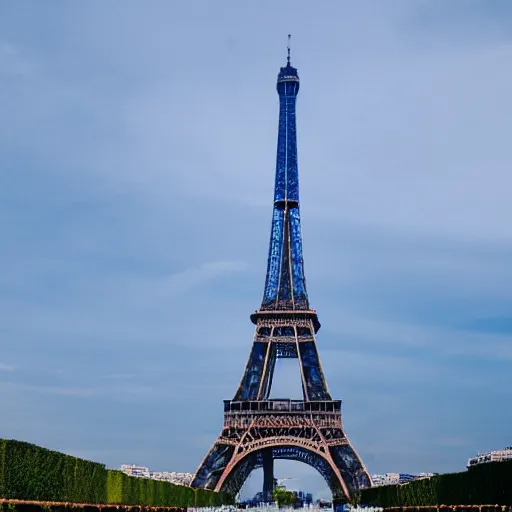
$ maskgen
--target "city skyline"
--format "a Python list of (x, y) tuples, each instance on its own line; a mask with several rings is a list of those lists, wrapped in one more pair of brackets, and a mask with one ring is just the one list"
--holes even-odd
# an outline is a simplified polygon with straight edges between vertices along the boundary
[[(285, 55), (287, 33), (293, 33), (293, 58), (301, 74), (302, 88), (297, 107), (305, 266), (311, 304), (319, 313), (322, 326), (317, 342), (331, 392), (343, 400), (344, 426), (372, 474), (394, 470), (413, 473), (460, 471), (473, 453), (510, 445), (507, 428), (512, 414), (503, 404), (510, 400), (508, 367), (512, 358), (510, 238), (508, 188), (511, 71), (506, 67), (512, 56), (509, 31), (512, 8), (507, 2), (397, 2), (326, 3), (322, 10), (290, 3), (243, 6), (226, 1), (226, 13), (204, 2), (177, 7), (158, 1), (151, 10), (131, 1), (120, 7), (93, 1), (79, 5), (3, 4), (0, 8), (0, 101), (4, 122), (0, 127), (0, 223), (7, 243), (0, 255), (0, 323), (2, 330), (0, 364), (0, 406), (4, 412), (2, 434), (117, 467), (128, 460), (162, 471), (193, 472), (220, 428), (222, 400), (233, 396), (254, 332), (248, 317), (261, 301), (267, 249), (277, 124), (275, 74)], [(276, 393), (300, 394), (295, 368), (285, 364), (276, 375)], [(308, 481), (315, 477), (312, 469), (296, 464), (294, 471)], [(316, 495), (322, 492), (320, 478), (307, 487)], [(291, 466), (276, 464), (278, 473), (289, 475)], [(188, 404), (201, 401), (201, 416)]]

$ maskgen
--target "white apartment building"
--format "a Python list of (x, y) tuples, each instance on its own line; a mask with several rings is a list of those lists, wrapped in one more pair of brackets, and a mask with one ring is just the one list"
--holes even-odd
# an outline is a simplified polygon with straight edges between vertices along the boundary
[(156, 480), (165, 481), (175, 484), (190, 486), (193, 478), (193, 474), (184, 472), (152, 472), (146, 466), (128, 465), (121, 465), (121, 471), (127, 475), (142, 478), (148, 478)]
[(377, 486), (391, 485), (402, 484), (418, 479), (423, 478), (427, 478), (435, 475), (433, 473), (425, 473), (414, 474), (396, 473), (376, 474), (372, 475), (372, 480), (374, 485)]
[(194, 475), (190, 473), (182, 472), (150, 472), (150, 478), (157, 480), (165, 481), (176, 484), (190, 486)]
[(476, 456), (468, 459), (467, 466), (468, 469), (473, 466), (485, 463), (496, 462), (512, 459), (512, 445), (503, 450), (496, 450), (488, 452), (483, 454), (479, 454)]
[(131, 465), (121, 465), (121, 471), (126, 474), (130, 476), (140, 477), (143, 478), (150, 478), (150, 473), (148, 468), (143, 466)]
[(400, 477), (399, 473), (388, 473), (384, 474), (376, 474), (372, 475), (372, 480), (375, 486), (391, 485), (399, 483), (399, 477)]

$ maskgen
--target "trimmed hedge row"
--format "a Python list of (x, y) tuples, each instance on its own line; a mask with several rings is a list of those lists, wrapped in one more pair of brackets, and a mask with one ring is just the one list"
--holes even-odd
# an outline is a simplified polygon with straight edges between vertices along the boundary
[(105, 505), (103, 504), (83, 506), (79, 504), (49, 504), (45, 502), (37, 502), (7, 503), (0, 503), (0, 512), (187, 512), (187, 507), (162, 507), (154, 508), (141, 505), (140, 506), (122, 505)]
[(375, 487), (362, 490), (360, 500), (362, 504), (384, 507), (384, 508), (406, 506), (449, 505), (479, 505), (483, 504), (512, 505), (512, 460), (482, 464), (471, 468), (466, 472), (437, 475), (432, 477), (413, 481), (405, 484)]
[(130, 477), (119, 471), (105, 469), (104, 465), (77, 458), (21, 441), (0, 439), (0, 497), (11, 499), (99, 504), (140, 505), (160, 506), (164, 507), (211, 506), (234, 503), (230, 495), (148, 479)]

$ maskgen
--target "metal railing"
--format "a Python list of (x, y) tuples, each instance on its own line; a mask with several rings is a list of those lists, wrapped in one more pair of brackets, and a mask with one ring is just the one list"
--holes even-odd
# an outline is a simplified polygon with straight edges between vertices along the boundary
[(311, 401), (280, 399), (272, 399), (261, 401), (238, 401), (224, 400), (224, 413), (265, 412), (273, 413), (277, 412), (290, 413), (339, 413), (341, 410), (341, 400), (323, 401)]

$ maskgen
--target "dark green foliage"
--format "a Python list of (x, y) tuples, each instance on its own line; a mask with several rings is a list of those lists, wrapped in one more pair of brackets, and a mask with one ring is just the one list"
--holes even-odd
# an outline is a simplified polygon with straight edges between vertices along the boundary
[[(108, 503), (116, 503), (120, 504), (123, 503), (123, 476), (125, 476), (122, 472), (113, 470), (108, 471), (107, 478), (107, 483), (106, 488), (107, 492), (106, 501)], [(125, 490), (126, 495), (125, 498), (129, 498), (127, 490)]]
[(235, 501), (234, 496), (228, 493), (225, 492), (215, 493), (214, 497), (216, 501), (215, 505), (219, 506), (225, 504), (229, 504), (234, 505)]
[(200, 507), (219, 506), (225, 504), (234, 504), (234, 500), (232, 496), (226, 493), (217, 493), (213, 492), (203, 489), (195, 489), (196, 496), (195, 499), (195, 506)]
[(65, 456), (27, 443), (7, 441), (5, 446), (4, 463), (4, 480), (3, 484), (5, 497), (23, 499), (29, 495), (31, 500), (56, 501), (65, 492), (63, 480)]
[[(5, 462), (5, 452), (7, 443), (5, 439), (0, 439), (0, 497), (4, 496), (5, 494), (4, 482)], [(0, 512), (4, 512), (1, 509), (0, 510)]]
[(283, 489), (278, 488), (273, 491), (273, 497), (274, 501), (278, 504), (279, 508), (294, 505), (296, 500), (296, 497), (294, 493), (290, 491)]
[(18, 499), (28, 499), (44, 501), (73, 501), (81, 502), (82, 498), (93, 499), (97, 502), (102, 502), (105, 498), (102, 484), (106, 475), (105, 466), (78, 459), (23, 442), (2, 440), (2, 455), (0, 468), (2, 496)]
[[(0, 439), (0, 498), (27, 500), (99, 504), (134, 505), (146, 505), (162, 507), (181, 507), (194, 506), (197, 498), (197, 506), (221, 505), (234, 503), (230, 495), (173, 484), (166, 482), (130, 477), (119, 471), (107, 470), (104, 465), (76, 458), (20, 441)], [(16, 512), (21, 512), (16, 505)]]
[[(352, 490), (351, 493), (350, 505), (353, 507), (357, 507), (361, 502), (361, 492), (358, 490)], [(333, 496), (333, 505), (335, 504), (337, 505), (339, 501), (340, 503), (338, 504), (343, 504), (339, 498), (335, 500)]]
[[(70, 461), (67, 469), (73, 473), (68, 474), (68, 486), (64, 493), (67, 497), (67, 501), (82, 503), (107, 503), (107, 489), (105, 483), (107, 479), (109, 471), (105, 469), (105, 465), (70, 457), (75, 460), (73, 465)], [(60, 453), (61, 457), (69, 457)]]
[(213, 503), (213, 498), (212, 493), (207, 491), (203, 489), (197, 489), (196, 492), (196, 506), (199, 507), (204, 507), (211, 506), (215, 503)]
[(377, 487), (366, 489), (361, 492), (361, 503), (368, 505), (379, 506), (386, 508), (404, 506), (451, 505), (478, 505), (482, 504), (495, 505), (512, 505), (512, 461), (505, 461), (485, 464), (476, 466), (465, 472), (439, 475), (429, 478), (417, 480), (406, 484)]

